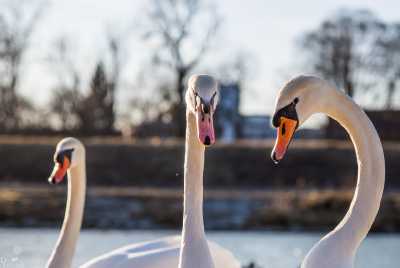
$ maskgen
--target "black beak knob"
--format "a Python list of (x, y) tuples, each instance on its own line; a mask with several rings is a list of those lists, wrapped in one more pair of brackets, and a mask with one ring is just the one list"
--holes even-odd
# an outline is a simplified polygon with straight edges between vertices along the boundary
[(210, 111), (210, 109), (208, 105), (204, 104), (202, 104), (202, 111), (204, 114), (208, 114)]

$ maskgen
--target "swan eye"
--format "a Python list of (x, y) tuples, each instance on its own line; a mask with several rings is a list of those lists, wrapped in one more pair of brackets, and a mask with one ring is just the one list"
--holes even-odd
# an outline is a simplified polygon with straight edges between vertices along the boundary
[(297, 104), (299, 102), (299, 98), (297, 97), (296, 97), (293, 102), (295, 104)]
[(62, 164), (64, 157), (65, 156), (61, 153), (59, 153), (56, 157), (55, 162), (59, 164)]
[(62, 165), (64, 161), (65, 156), (69, 161), (71, 161), (72, 157), (72, 151), (73, 153), (74, 149), (68, 149), (66, 150), (60, 151), (56, 156), (55, 158), (55, 162), (58, 163)]

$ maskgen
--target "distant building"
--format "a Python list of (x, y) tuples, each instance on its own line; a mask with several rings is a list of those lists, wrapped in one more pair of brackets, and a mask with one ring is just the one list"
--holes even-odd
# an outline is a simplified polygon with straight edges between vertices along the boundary
[[(238, 84), (222, 84), (220, 87), (220, 97), (218, 107), (216, 113), (215, 112), (214, 124), (218, 138), (221, 142), (230, 143), (238, 139), (266, 139), (274, 137), (275, 130), (271, 127), (270, 116), (266, 115), (241, 115), (239, 110), (240, 106), (240, 89)], [(136, 137), (144, 138), (149, 137), (163, 137), (161, 138), (172, 137), (175, 135), (175, 130), (171, 122), (164, 122), (160, 119), (149, 122), (144, 122), (140, 125), (134, 128), (133, 135)], [(315, 136), (315, 133), (306, 132), (304, 136)]]
[(228, 85), (221, 85), (220, 88), (220, 102), (219, 102), (215, 120), (217, 131), (219, 134), (219, 138), (226, 142), (232, 142), (238, 138), (238, 130), (240, 123), (241, 116), (239, 111), (240, 101), (240, 87), (236, 84), (230, 84)]
[(270, 124), (270, 116), (262, 115), (252, 115), (248, 116), (241, 116), (240, 125), (240, 138), (249, 139), (259, 139), (272, 138), (275, 132), (272, 128)]
[(265, 115), (254, 115), (246, 116), (240, 114), (240, 89), (238, 84), (223, 84), (220, 88), (220, 101), (216, 115), (216, 126), (219, 138), (225, 142), (232, 142), (238, 138), (249, 139), (256, 139), (271, 138), (274, 132), (270, 125), (270, 117)]

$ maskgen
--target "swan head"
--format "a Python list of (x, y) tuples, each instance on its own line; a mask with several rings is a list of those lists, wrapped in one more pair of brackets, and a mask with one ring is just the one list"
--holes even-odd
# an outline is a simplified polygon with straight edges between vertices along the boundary
[(322, 109), (319, 107), (323, 106), (329, 92), (325, 82), (323, 80), (316, 77), (308, 76), (300, 76), (288, 82), (280, 91), (277, 98), (275, 109), (272, 119), (272, 124), (277, 130), (277, 135), (275, 144), (271, 156), (272, 160), (276, 163), (283, 159), (286, 152), (296, 130), (313, 114)]
[(215, 134), (213, 122), (213, 118), (219, 99), (219, 85), (215, 78), (209, 75), (192, 75), (188, 82), (188, 87), (186, 93), (186, 100), (188, 111), (196, 116), (197, 128), (197, 135), (201, 143), (207, 146), (211, 145), (215, 143)]
[(83, 145), (78, 139), (69, 137), (71, 138), (66, 138), (60, 141), (57, 145), (56, 150), (54, 156), (54, 160), (55, 166), (49, 178), (49, 183), (53, 184), (57, 184), (62, 182), (68, 170), (77, 166), (84, 160), (85, 150)]

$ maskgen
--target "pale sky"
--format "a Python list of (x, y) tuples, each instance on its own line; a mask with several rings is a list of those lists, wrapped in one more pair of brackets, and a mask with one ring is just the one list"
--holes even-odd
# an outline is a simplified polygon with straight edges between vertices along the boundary
[[(237, 50), (245, 50), (251, 52), (256, 60), (254, 64), (256, 72), (252, 76), (249, 93), (244, 93), (242, 107), (242, 111), (247, 114), (259, 114), (268, 113), (272, 111), (276, 93), (286, 78), (300, 74), (301, 70), (292, 65), (298, 63), (298, 52), (295, 48), (295, 43), (301, 34), (309, 30), (317, 27), (322, 20), (336, 11), (340, 8), (367, 8), (373, 11), (378, 17), (387, 21), (400, 20), (400, 2), (396, 0), (307, 0), (300, 1), (286, 0), (273, 1), (261, 0), (220, 0), (214, 2), (218, 7), (224, 19), (223, 27), (214, 50), (216, 54), (208, 56), (205, 60), (208, 65), (218, 64), (212, 60), (224, 55), (228, 56)], [(94, 63), (104, 47), (104, 34), (106, 27), (124, 29), (135, 22), (147, 0), (51, 0), (51, 5), (40, 22), (32, 40), (32, 47), (27, 58), (21, 91), (24, 95), (35, 96), (36, 102), (43, 105), (47, 103), (51, 86), (54, 80), (54, 76), (49, 66), (44, 63), (51, 41), (58, 37), (65, 35), (72, 40), (74, 48), (78, 48), (76, 57), (79, 65), (85, 73), (91, 72)], [(131, 41), (127, 50), (129, 54), (129, 61), (125, 75), (126, 79), (133, 78), (149, 56), (151, 49), (140, 43), (140, 37), (133, 31)], [(136, 92), (120, 92), (119, 98), (120, 104), (134, 94)]]

